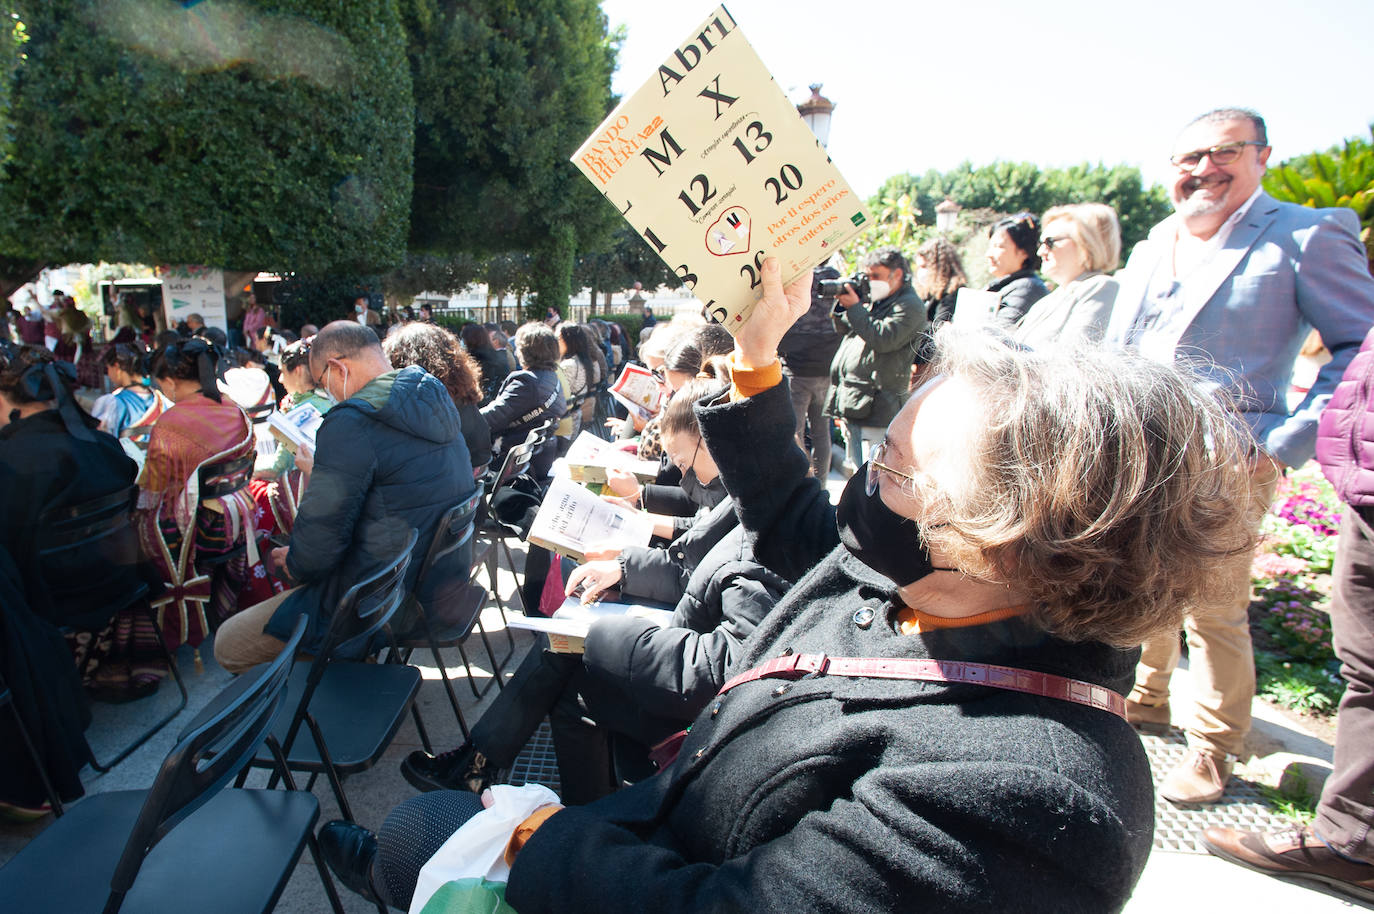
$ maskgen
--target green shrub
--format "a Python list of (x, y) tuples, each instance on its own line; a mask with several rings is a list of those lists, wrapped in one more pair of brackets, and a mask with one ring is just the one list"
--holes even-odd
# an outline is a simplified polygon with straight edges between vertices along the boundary
[(464, 326), (475, 321), (467, 318), (456, 315), (437, 314), (433, 316), (433, 322), (437, 325), (449, 330), (455, 334), (459, 334)]

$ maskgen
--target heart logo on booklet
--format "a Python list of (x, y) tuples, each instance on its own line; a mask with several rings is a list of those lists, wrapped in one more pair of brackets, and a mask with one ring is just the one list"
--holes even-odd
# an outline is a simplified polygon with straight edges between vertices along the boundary
[(747, 253), (750, 249), (750, 215), (744, 207), (732, 206), (723, 211), (720, 217), (707, 229), (705, 243), (707, 248), (713, 255), (720, 256), (742, 253)]

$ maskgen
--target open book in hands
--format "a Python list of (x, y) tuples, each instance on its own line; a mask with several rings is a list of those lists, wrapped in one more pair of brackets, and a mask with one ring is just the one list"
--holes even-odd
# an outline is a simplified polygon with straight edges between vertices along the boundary
[(311, 403), (301, 403), (288, 412), (273, 411), (266, 420), (271, 431), (293, 455), (303, 446), (313, 452), (315, 450), (316, 436), (324, 418), (323, 414)]
[(606, 500), (568, 478), (555, 476), (540, 506), (527, 537), (530, 542), (582, 562), (589, 547), (606, 547), (647, 546), (653, 533), (653, 521), (648, 514)]
[(619, 469), (632, 474), (642, 482), (651, 482), (656, 478), (659, 466), (657, 461), (642, 460), (589, 432), (583, 431), (575, 438), (563, 460), (568, 467), (570, 477), (577, 482), (603, 484), (607, 482), (607, 469)]
[(550, 640), (550, 649), (558, 653), (582, 653), (584, 640), (594, 622), (602, 617), (623, 615), (645, 619), (665, 628), (671, 623), (672, 610), (652, 605), (605, 600), (583, 604), (577, 594), (568, 597), (551, 617), (531, 616), (512, 616), (509, 621), (512, 627), (545, 632)]

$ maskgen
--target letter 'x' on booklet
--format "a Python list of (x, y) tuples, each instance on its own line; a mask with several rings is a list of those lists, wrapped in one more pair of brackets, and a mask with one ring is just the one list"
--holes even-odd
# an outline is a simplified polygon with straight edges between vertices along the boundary
[(778, 258), (786, 285), (829, 258), (869, 223), (870, 215), (746, 39), (728, 10), (721, 5), (666, 58), (644, 85), (623, 101), (574, 154), (572, 161), (704, 304), (704, 315), (735, 333), (744, 323), (762, 294), (762, 263), (770, 255)]

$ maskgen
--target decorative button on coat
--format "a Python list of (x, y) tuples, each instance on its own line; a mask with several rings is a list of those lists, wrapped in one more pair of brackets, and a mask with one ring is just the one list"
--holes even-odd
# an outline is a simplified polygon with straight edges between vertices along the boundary
[(872, 624), (876, 615), (874, 610), (869, 606), (865, 605), (856, 610), (853, 616), (853, 621), (855, 625), (861, 629), (868, 629)]

